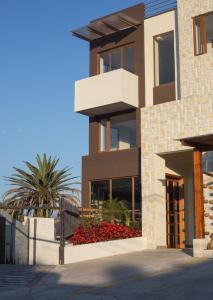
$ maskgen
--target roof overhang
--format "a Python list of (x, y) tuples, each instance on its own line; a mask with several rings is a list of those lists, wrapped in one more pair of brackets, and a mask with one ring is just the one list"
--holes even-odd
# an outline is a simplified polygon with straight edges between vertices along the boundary
[(91, 42), (94, 40), (104, 37), (123, 30), (132, 28), (133, 29), (137, 29), (141, 24), (141, 22), (130, 16), (124, 13), (120, 12), (115, 14), (114, 14), (91, 22), (85, 26), (79, 28), (75, 30), (72, 30), (73, 35), (81, 39)]
[(213, 134), (207, 134), (209, 135), (204, 135), (191, 137), (185, 138), (179, 140), (182, 144), (184, 146), (188, 146), (192, 147), (197, 148), (203, 151), (213, 151)]

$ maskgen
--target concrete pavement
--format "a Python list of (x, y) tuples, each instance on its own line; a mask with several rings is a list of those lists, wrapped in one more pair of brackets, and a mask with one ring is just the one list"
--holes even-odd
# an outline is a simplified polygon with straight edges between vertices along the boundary
[[(0, 300), (15, 299), (42, 299), (64, 299), (94, 300), (117, 299), (140, 299), (147, 300), (164, 299), (183, 300), (187, 299), (200, 300), (208, 300), (213, 299), (213, 260), (195, 259), (180, 250), (160, 250), (137, 252), (130, 254), (101, 259), (52, 268), (34, 271), (35, 275), (34, 279), (22, 285), (11, 287), (7, 289), (0, 287)], [(15, 269), (18, 266), (8, 266)], [(4, 275), (0, 271), (0, 276)]]

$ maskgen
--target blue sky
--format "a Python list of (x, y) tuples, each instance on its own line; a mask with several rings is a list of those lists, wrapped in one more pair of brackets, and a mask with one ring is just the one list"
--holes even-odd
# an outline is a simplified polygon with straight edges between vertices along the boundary
[(73, 110), (74, 81), (88, 76), (88, 68), (89, 60), (88, 43), (73, 37), (69, 31), (87, 23), (91, 20), (141, 2), (134, 0), (6, 0), (0, 0), (0, 33), (1, 39), (0, 54), (0, 197), (7, 188), (3, 176), (9, 176), (13, 171), (13, 166), (22, 167), (24, 161), (34, 162), (37, 153), (47, 153), (60, 158), (60, 167), (67, 166), (73, 167), (73, 173), (76, 177), (81, 175), (81, 156), (88, 153), (88, 121), (87, 117), (75, 114)]

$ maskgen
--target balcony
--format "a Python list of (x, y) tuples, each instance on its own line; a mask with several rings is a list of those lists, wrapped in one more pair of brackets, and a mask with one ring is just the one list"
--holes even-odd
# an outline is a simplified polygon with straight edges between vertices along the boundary
[(98, 115), (127, 110), (133, 108), (138, 108), (138, 76), (127, 71), (123, 69), (116, 70), (94, 76), (81, 80), (75, 82), (75, 96), (74, 111), (92, 117)]

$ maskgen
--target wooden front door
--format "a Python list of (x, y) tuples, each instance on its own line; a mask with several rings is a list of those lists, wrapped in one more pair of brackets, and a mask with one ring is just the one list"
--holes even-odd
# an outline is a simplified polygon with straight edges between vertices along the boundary
[(167, 244), (168, 248), (185, 248), (185, 222), (184, 199), (184, 182), (182, 177), (171, 175), (166, 175), (166, 198), (167, 220)]

